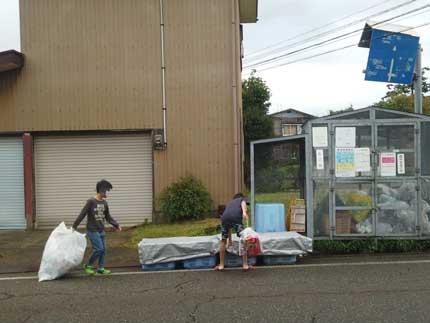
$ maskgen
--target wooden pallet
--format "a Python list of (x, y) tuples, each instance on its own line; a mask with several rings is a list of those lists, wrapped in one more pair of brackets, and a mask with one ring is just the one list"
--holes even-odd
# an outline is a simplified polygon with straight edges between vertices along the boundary
[(291, 198), (290, 200), (288, 212), (287, 217), (287, 228), (289, 231), (304, 232), (306, 231), (306, 211), (305, 202), (303, 199), (299, 199)]

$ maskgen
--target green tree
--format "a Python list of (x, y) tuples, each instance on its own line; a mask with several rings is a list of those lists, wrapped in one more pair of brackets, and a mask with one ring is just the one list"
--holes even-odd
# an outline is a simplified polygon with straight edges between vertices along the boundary
[(249, 145), (250, 141), (267, 138), (273, 136), (273, 125), (271, 117), (268, 114), (270, 104), (269, 100), (271, 95), (270, 90), (263, 79), (255, 75), (255, 71), (253, 71), (248, 79), (242, 80), (243, 115), (245, 154), (245, 182), (248, 188), (249, 187), (250, 181), (249, 173), (250, 169), (250, 154)]
[(350, 104), (350, 106), (346, 108), (338, 110), (329, 110), (329, 115), (334, 115), (346, 112), (350, 112), (354, 110), (352, 104)]
[[(387, 84), (388, 91), (386, 95), (378, 102), (374, 105), (383, 108), (407, 112), (414, 112), (414, 90), (412, 85), (396, 84)], [(425, 95), (430, 92), (430, 85), (427, 81), (428, 78), (425, 76), (425, 72), (430, 70), (429, 68), (425, 67), (422, 70), (422, 79), (423, 109), (423, 113), (430, 116), (430, 97)]]

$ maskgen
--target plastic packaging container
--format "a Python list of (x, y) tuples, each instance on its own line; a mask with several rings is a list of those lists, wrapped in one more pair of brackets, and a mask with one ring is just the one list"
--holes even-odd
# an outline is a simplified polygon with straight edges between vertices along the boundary
[(175, 267), (175, 262), (167, 262), (167, 263), (149, 264), (143, 264), (142, 266), (142, 270), (147, 271), (155, 271), (170, 270), (174, 270), (176, 266)]
[(284, 204), (280, 203), (257, 203), (255, 209), (255, 231), (262, 233), (267, 232), (279, 232), (286, 231), (285, 218), (285, 208)]
[(205, 257), (202, 257), (184, 260), (182, 261), (184, 269), (196, 269), (211, 268), (215, 266), (216, 264), (216, 256), (209, 256)]
[[(242, 256), (239, 256), (234, 254), (226, 253), (225, 256), (225, 267), (241, 267), (242, 265)], [(248, 257), (248, 264), (251, 265), (255, 265), (256, 263), (256, 257)]]

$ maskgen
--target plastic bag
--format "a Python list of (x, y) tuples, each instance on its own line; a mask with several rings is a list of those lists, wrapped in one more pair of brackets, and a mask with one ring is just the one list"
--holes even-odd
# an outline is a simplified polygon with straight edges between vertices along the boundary
[(259, 234), (252, 229), (253, 228), (248, 227), (243, 230), (240, 234), (240, 238), (239, 243), (240, 244), (239, 251), (239, 255), (243, 255), (246, 251), (247, 252), (248, 256), (254, 257), (262, 253), (262, 249), (260, 241), (261, 240)]
[(71, 229), (67, 228), (64, 222), (62, 222), (56, 227), (50, 235), (46, 243), (44, 250), (38, 275), (39, 279), (39, 282), (48, 280), (52, 280), (62, 276), (77, 266), (82, 262), (87, 244), (85, 235)]

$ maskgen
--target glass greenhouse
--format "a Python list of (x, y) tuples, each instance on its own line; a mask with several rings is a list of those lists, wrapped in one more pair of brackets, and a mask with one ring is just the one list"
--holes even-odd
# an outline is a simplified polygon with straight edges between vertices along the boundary
[(300, 198), (305, 200), (306, 210), (306, 235), (315, 239), (358, 238), (368, 237), (411, 238), (430, 237), (430, 117), (422, 115), (370, 107), (364, 109), (313, 119), (304, 124), (303, 133), (298, 135), (255, 141), (251, 143), (251, 201), (253, 209), (257, 203), (277, 202), (282, 203), (287, 207), (292, 199)]

